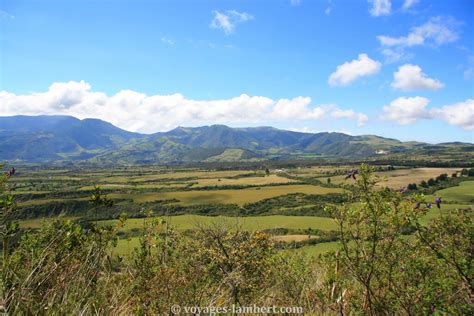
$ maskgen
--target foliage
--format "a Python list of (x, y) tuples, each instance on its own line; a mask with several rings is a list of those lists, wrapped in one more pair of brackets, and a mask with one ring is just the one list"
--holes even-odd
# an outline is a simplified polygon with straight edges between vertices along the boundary
[[(220, 223), (203, 226), (181, 233), (172, 227), (166, 217), (156, 219), (150, 211), (145, 212), (138, 246), (128, 258), (112, 255), (119, 231), (126, 225), (127, 215), (121, 214), (115, 226), (98, 226), (92, 223), (86, 228), (76, 223), (59, 218), (35, 231), (24, 231), (20, 238), (10, 243), (6, 235), (2, 236), (10, 247), (3, 247), (1, 279), (2, 297), (6, 314), (169, 314), (171, 305), (194, 306), (228, 306), (233, 303), (238, 305), (277, 306), (303, 306), (306, 313), (323, 314), (367, 314), (371, 315), (400, 314), (471, 314), (474, 306), (472, 254), (474, 236), (471, 213), (461, 212), (444, 213), (427, 226), (420, 225), (420, 219), (428, 210), (424, 207), (414, 207), (425, 200), (423, 195), (376, 188), (377, 179), (373, 177), (371, 168), (363, 164), (359, 170), (355, 184), (348, 196), (336, 202), (327, 200), (325, 212), (333, 214), (338, 224), (338, 232), (326, 232), (303, 230), (274, 230), (275, 233), (307, 233), (331, 240), (339, 239), (339, 250), (317, 258), (307, 258), (295, 252), (281, 251), (267, 232), (243, 230), (240, 226), (231, 226)], [(105, 207), (107, 199), (98, 189), (91, 201)], [(294, 196), (287, 203), (297, 203), (312, 197)], [(12, 205), (3, 203), (2, 213)]]
[[(425, 213), (427, 209), (414, 207), (416, 203), (424, 201), (422, 195), (406, 198), (399, 192), (387, 190), (377, 191), (373, 189), (377, 181), (371, 175), (370, 167), (362, 165), (353, 196), (357, 203), (333, 210), (339, 225), (341, 249), (332, 259), (342, 265), (343, 269), (337, 279), (341, 302), (340, 308), (371, 314), (390, 314), (402, 312), (408, 314), (428, 314), (436, 312), (453, 313), (467, 313), (473, 307), (472, 272), (471, 266), (473, 238), (470, 217), (466, 216), (457, 219), (441, 217), (433, 222), (432, 226), (425, 228), (419, 224), (420, 217)], [(408, 228), (415, 229), (419, 238), (405, 238), (404, 233)], [(345, 284), (350, 279), (351, 285)]]

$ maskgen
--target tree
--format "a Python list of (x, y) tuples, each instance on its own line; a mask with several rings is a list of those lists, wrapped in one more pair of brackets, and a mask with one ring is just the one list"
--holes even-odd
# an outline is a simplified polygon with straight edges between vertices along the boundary
[(437, 182), (442, 181), (443, 181), (447, 180), (448, 176), (445, 172), (444, 174), (439, 175), (436, 179)]
[(435, 186), (436, 184), (436, 180), (435, 180), (432, 178), (430, 178), (427, 183), (429, 187), (430, 186)]
[(327, 178), (327, 184), (331, 184), (331, 178)]
[[(370, 315), (387, 314), (432, 314), (437, 312), (451, 314), (468, 314), (474, 301), (472, 286), (472, 226), (470, 220), (464, 219), (452, 220), (448, 225), (448, 220), (436, 224), (431, 228), (426, 228), (420, 224), (420, 220), (426, 212), (426, 208), (414, 208), (415, 205), (424, 201), (422, 195), (406, 196), (399, 192), (388, 189), (380, 190), (375, 189), (376, 181), (372, 176), (372, 168), (362, 165), (351, 196), (353, 202), (332, 209), (338, 223), (341, 248), (326, 261), (329, 265), (334, 266), (337, 273), (329, 275), (332, 286), (331, 295), (332, 299), (337, 298), (337, 311), (342, 314), (366, 314)], [(418, 231), (419, 238), (412, 240), (406, 238), (405, 234)]]

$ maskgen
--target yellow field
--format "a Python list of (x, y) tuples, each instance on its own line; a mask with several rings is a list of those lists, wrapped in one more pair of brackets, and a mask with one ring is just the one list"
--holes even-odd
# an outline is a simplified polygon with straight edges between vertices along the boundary
[(319, 238), (317, 236), (305, 235), (277, 235), (279, 236), (274, 236), (272, 239), (276, 241), (289, 242), (294, 242), (292, 241), (298, 242), (307, 240), (311, 239), (315, 239)]
[[(142, 189), (165, 188), (170, 188), (177, 189), (185, 187), (190, 183), (183, 182), (185, 183), (162, 183), (140, 184), (124, 184), (112, 183), (102, 184), (100, 185), (101, 189)], [(89, 186), (85, 186), (78, 189), (80, 191), (82, 191), (93, 190), (94, 188), (93, 184)]]
[(276, 184), (296, 182), (296, 180), (289, 179), (275, 175), (270, 175), (263, 177), (246, 177), (235, 179), (221, 178), (223, 179), (217, 178), (202, 179), (196, 180), (199, 183), (193, 186), (195, 187), (213, 186), (236, 185), (261, 185)]
[[(375, 174), (380, 177), (381, 183), (380, 181), (379, 186), (384, 186), (392, 188), (397, 189), (401, 187), (406, 186), (411, 183), (419, 184), (423, 180), (427, 181), (431, 178), (434, 178), (444, 173), (448, 174), (448, 176), (455, 172), (460, 170), (460, 168), (414, 168), (412, 169), (403, 169), (390, 171), (380, 172), (376, 172)], [(331, 178), (332, 183), (337, 184), (346, 182), (349, 184), (352, 180), (344, 180), (345, 176), (341, 175), (342, 176), (336, 176)]]
[(100, 181), (107, 183), (115, 183), (138, 182), (155, 181), (159, 180), (168, 179), (174, 179), (197, 178), (203, 179), (214, 178), (222, 178), (238, 176), (239, 175), (252, 173), (248, 171), (236, 171), (203, 171), (181, 172), (158, 173), (154, 174), (148, 174), (141, 176), (112, 176), (104, 178)]

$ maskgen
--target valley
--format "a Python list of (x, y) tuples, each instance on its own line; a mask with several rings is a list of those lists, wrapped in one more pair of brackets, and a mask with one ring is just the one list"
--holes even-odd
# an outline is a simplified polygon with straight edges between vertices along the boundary
[[(180, 232), (191, 231), (203, 225), (224, 225), (249, 231), (265, 231), (274, 236), (274, 240), (283, 250), (296, 249), (318, 254), (324, 252), (313, 249), (332, 249), (337, 223), (326, 209), (327, 206), (350, 202), (348, 195), (354, 183), (353, 179), (346, 179), (345, 174), (355, 166), (348, 165), (300, 166), (287, 168), (269, 169), (262, 164), (261, 169), (243, 169), (225, 170), (196, 168), (145, 166), (118, 167), (114, 169), (84, 168), (71, 169), (26, 167), (19, 170), (9, 183), (18, 208), (16, 215), (23, 229), (36, 229), (58, 216), (82, 223), (98, 223), (102, 225), (116, 225), (119, 215), (125, 213), (129, 218), (118, 234), (120, 238), (114, 254), (128, 257), (138, 243), (138, 236), (142, 233), (144, 222), (149, 216), (160, 218)], [(473, 179), (461, 168), (415, 168), (399, 166), (375, 166), (379, 190), (390, 188), (394, 190), (405, 188), (410, 184), (417, 184), (418, 188), (408, 192), (412, 194), (424, 192), (427, 202), (434, 204), (437, 195), (445, 200), (441, 210), (433, 208), (421, 220), (426, 224), (443, 213), (458, 209), (470, 209), (474, 208)], [(95, 207), (88, 202), (98, 186), (103, 196), (113, 201), (114, 205), (109, 208)], [(421, 188), (420, 182), (436, 181), (431, 187)], [(448, 175), (442, 181), (437, 178), (444, 174)]]

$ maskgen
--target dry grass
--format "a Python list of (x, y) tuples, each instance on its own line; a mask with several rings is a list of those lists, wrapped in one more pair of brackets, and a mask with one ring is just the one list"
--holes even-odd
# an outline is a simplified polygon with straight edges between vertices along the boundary
[(197, 180), (198, 184), (194, 187), (216, 186), (233, 185), (261, 185), (276, 184), (296, 182), (295, 180), (289, 179), (275, 175), (270, 175), (263, 177), (245, 177), (236, 179), (220, 178), (215, 178), (203, 179)]
[[(411, 169), (403, 169), (390, 171), (380, 172), (375, 173), (381, 180), (378, 186), (385, 186), (390, 188), (397, 189), (401, 187), (406, 186), (411, 183), (419, 184), (423, 180), (427, 181), (431, 178), (434, 178), (444, 173), (448, 174), (450, 177), (452, 173), (460, 170), (460, 168), (415, 168)], [(337, 184), (348, 182), (344, 180), (345, 176), (336, 176), (331, 178), (332, 183)]]
[(272, 239), (276, 241), (287, 242), (299, 242), (311, 239), (317, 239), (318, 237), (319, 236), (305, 235), (277, 235), (279, 236), (274, 236)]

